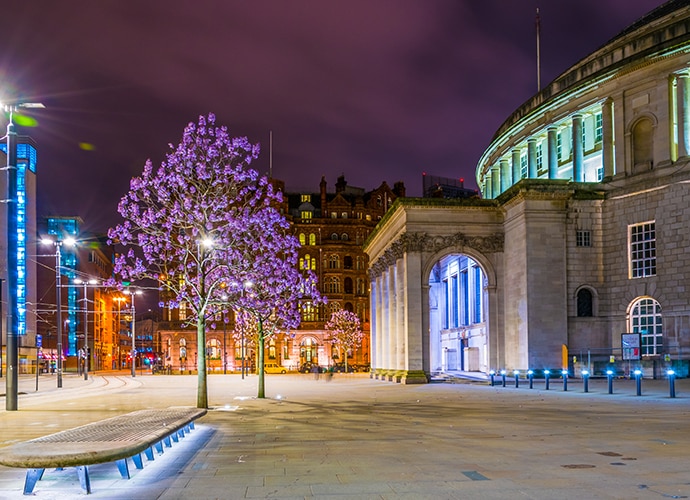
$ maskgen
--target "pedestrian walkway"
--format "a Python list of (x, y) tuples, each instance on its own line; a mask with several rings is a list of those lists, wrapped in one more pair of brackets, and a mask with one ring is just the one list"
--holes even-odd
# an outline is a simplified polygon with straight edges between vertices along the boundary
[[(332, 378), (275, 374), (266, 376), (267, 399), (256, 399), (257, 376), (217, 375), (209, 376), (209, 413), (197, 422), (197, 430), (128, 480), (120, 479), (114, 464), (102, 464), (91, 469), (93, 498), (150, 499), (322, 498), (327, 499), (629, 499), (690, 498), (690, 436), (687, 429), (690, 410), (690, 380), (676, 380), (676, 398), (669, 397), (667, 380), (642, 380), (642, 396), (636, 396), (635, 380), (614, 380), (614, 394), (607, 394), (607, 380), (591, 380), (586, 394), (581, 381), (570, 380), (567, 392), (554, 380), (547, 392), (536, 380), (534, 387), (443, 383), (409, 386), (369, 379), (367, 374), (337, 374)], [(196, 376), (142, 376), (135, 379), (122, 375), (90, 377), (89, 381), (69, 377), (64, 387), (20, 395), (18, 412), (0, 412), (0, 446), (137, 409), (195, 405)], [(71, 498), (80, 494), (76, 476), (66, 471), (36, 485), (35, 498)], [(19, 497), (23, 481), (23, 471), (0, 467), (0, 499)]]

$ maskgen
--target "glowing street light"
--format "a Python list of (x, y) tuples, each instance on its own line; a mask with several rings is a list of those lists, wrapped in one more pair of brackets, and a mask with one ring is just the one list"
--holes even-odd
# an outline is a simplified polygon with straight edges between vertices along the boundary
[(131, 330), (132, 332), (132, 339), (131, 362), (131, 373), (133, 378), (137, 377), (136, 376), (136, 347), (135, 338), (136, 340), (135, 331), (136, 314), (135, 305), (135, 296), (143, 294), (141, 290), (127, 290), (124, 293), (131, 295), (132, 326)]
[(61, 249), (62, 245), (74, 246), (76, 242), (73, 238), (66, 238), (63, 240), (53, 240), (49, 238), (42, 238), (41, 243), (45, 245), (54, 245), (56, 251), (55, 255), (56, 259), (55, 269), (56, 275), (56, 315), (57, 337), (57, 349), (58, 353), (57, 360), (57, 387), (61, 388), (63, 384), (62, 376), (63, 372), (63, 359), (62, 342), (63, 338), (62, 325), (61, 294)]
[[(7, 256), (8, 313), (7, 345), (6, 362), (7, 366), (6, 377), (6, 411), (17, 411), (18, 381), (18, 340), (20, 325), (19, 282), (19, 249), (20, 245), (19, 230), (19, 208), (17, 152), (17, 133), (13, 121), (13, 114), (19, 108), (43, 108), (44, 104), (36, 103), (22, 103), (0, 104), (9, 115), (6, 138), (7, 144), (7, 195), (5, 201), (7, 205), (7, 242), (6, 246)], [(22, 273), (26, 272), (22, 268)]]

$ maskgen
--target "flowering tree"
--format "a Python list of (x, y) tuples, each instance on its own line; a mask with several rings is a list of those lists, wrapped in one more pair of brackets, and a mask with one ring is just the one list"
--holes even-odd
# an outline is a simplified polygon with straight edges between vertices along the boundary
[(345, 372), (347, 372), (347, 351), (361, 345), (364, 336), (359, 319), (355, 313), (343, 309), (333, 312), (330, 319), (325, 325), (326, 331), (330, 332), (332, 343), (340, 350), (344, 351), (345, 367)]
[(236, 305), (238, 312), (236, 319), (240, 329), (249, 328), (245, 325), (253, 323), (254, 339), (257, 347), (258, 397), (265, 398), (264, 358), (266, 341), (279, 332), (295, 328), (300, 324), (301, 314), (300, 307), (306, 302), (313, 304), (323, 301), (316, 287), (316, 276), (310, 271), (299, 271), (297, 267), (299, 242), (295, 236), (288, 233), (289, 227), (285, 222), (282, 231), (276, 230), (264, 235), (262, 241), (264, 251), (253, 253), (253, 260), (249, 262), (244, 285), (250, 283), (251, 287), (241, 294)]
[[(281, 194), (274, 191), (269, 181), (248, 167), (258, 156), (259, 148), (244, 138), (231, 138), (226, 128), (215, 125), (215, 116), (210, 114), (186, 126), (180, 144), (172, 149), (155, 172), (150, 160), (146, 162), (142, 175), (132, 179), (129, 192), (121, 200), (117, 209), (125, 221), (108, 231), (110, 240), (130, 248), (115, 257), (115, 274), (124, 280), (153, 279), (159, 282), (163, 304), (172, 309), (184, 303), (191, 321), (197, 322), (197, 365), (198, 375), (197, 406), (205, 409), (208, 405), (206, 369), (206, 320), (217, 313), (245, 305), (248, 296), (232, 284), (265, 279), (263, 271), (254, 265), (257, 260), (284, 262), (283, 255), (295, 253), (295, 242), (275, 235), (284, 233), (287, 223), (274, 207), (282, 200)], [(273, 281), (281, 282), (278, 276), (269, 276)]]

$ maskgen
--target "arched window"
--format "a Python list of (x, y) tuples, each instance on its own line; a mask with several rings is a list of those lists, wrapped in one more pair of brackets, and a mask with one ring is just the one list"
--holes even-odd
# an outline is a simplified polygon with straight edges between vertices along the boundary
[(352, 269), (353, 265), (353, 260), (352, 256), (346, 255), (343, 261), (344, 269)]
[(340, 279), (337, 277), (331, 277), (326, 279), (326, 289), (327, 293), (340, 293)]
[(328, 267), (330, 269), (339, 269), (340, 267), (340, 256), (336, 254), (333, 254), (329, 256)]
[(304, 246), (306, 243), (306, 237), (304, 233), (300, 233), (299, 235), (299, 239), (300, 245)]
[(310, 268), (312, 259), (311, 258), (309, 254), (307, 254), (302, 258), (300, 260), (300, 269), (305, 270), (311, 269)]
[(338, 234), (336, 233), (332, 233), (331, 238), (331, 240), (338, 240), (339, 238)]
[(344, 241), (348, 241), (349, 239), (349, 237), (347, 233), (343, 233), (341, 236), (341, 240)]
[(344, 310), (348, 311), (349, 312), (353, 312), (353, 307), (352, 303), (348, 302), (347, 301), (344, 305)]
[(589, 289), (583, 288), (577, 292), (577, 317), (591, 317), (594, 315), (593, 310), (593, 297), (592, 293)]
[(649, 297), (636, 300), (630, 308), (629, 325), (629, 331), (633, 333), (641, 333), (642, 355), (652, 355), (661, 354), (663, 345), (663, 337), (661, 307), (659, 303), (655, 300)]
[(313, 233), (312, 232), (309, 236), (309, 245), (313, 246), (316, 245), (316, 235)]
[(651, 168), (653, 165), (653, 124), (651, 119), (644, 117), (635, 124), (632, 130), (633, 154), (633, 165), (638, 170)]
[(217, 339), (209, 339), (207, 342), (207, 357), (211, 359), (220, 359), (222, 350), (220, 341)]
[(350, 277), (346, 277), (344, 280), (344, 293), (348, 294), (352, 294), (353, 292), (353, 281)]

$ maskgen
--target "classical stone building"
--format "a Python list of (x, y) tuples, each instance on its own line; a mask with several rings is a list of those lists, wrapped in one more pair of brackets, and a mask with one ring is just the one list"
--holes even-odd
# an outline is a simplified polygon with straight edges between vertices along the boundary
[(584, 368), (600, 373), (610, 366), (623, 373), (641, 366), (647, 375), (661, 376), (663, 367), (673, 366), (685, 375), (690, 351), (690, 260), (688, 256), (690, 211), (690, 1), (670, 1), (651, 12), (590, 55), (578, 62), (508, 117), (480, 158), (476, 172), (483, 199), (449, 200), (404, 199), (397, 202), (365, 245), (371, 263), (372, 299), (372, 366), (377, 377), (405, 382), (424, 382), (435, 372), (465, 369), (474, 371), (566, 368), (577, 377)]

